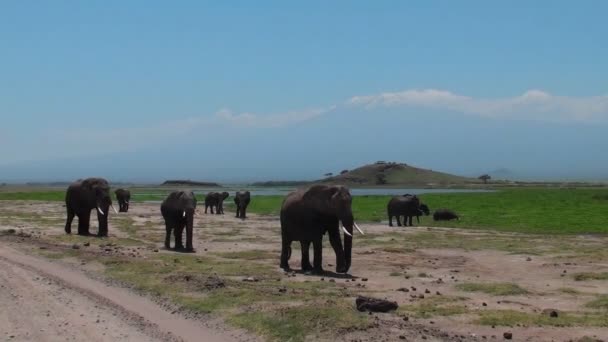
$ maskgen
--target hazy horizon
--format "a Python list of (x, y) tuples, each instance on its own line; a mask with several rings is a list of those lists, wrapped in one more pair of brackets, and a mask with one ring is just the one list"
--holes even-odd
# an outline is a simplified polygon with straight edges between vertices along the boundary
[(494, 3), (470, 0), (456, 3), (441, 1), (407, 2), (363, 2), (351, 1), (291, 3), (272, 1), (238, 4), (189, 1), (170, 3), (151, 1), (107, 2), (1, 2), (0, 39), (3, 43), (0, 90), (0, 182), (68, 181), (89, 176), (102, 176), (114, 181), (159, 182), (168, 179), (187, 179), (227, 183), (275, 180), (315, 180), (330, 172), (337, 172), (381, 160), (402, 162), (422, 168), (471, 177), (494, 172), (498, 179), (608, 181), (608, 159), (601, 157), (608, 148), (605, 132), (608, 127), (608, 45), (603, 43), (608, 31), (603, 15), (608, 9), (608, 2), (588, 1), (575, 3), (564, 1)]

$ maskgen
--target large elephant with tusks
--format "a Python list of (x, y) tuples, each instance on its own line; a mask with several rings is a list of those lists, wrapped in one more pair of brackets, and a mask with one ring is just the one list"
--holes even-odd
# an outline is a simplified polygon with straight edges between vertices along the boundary
[[(280, 267), (286, 270), (290, 270), (288, 262), (291, 255), (291, 242), (300, 241), (302, 252), (302, 259), (301, 263), (303, 272), (312, 270), (317, 273), (323, 272), (322, 263), (322, 239), (324, 234), (328, 233), (331, 245), (336, 255), (336, 273), (347, 273), (351, 265), (353, 227), (357, 229), (363, 235), (363, 231), (355, 223), (351, 207), (352, 203), (352, 198), (348, 189), (342, 186), (316, 185), (306, 189), (301, 189), (288, 194), (283, 203), (280, 214), (282, 245)], [(314, 250), (314, 266), (311, 266), (309, 258), (309, 247), (312, 242)], [(344, 233), (344, 245), (342, 242), (340, 234), (341, 229)]]
[[(175, 238), (175, 251), (194, 252), (193, 243), (193, 223), (197, 202), (195, 195), (192, 191), (172, 191), (161, 204), (161, 212), (164, 219), (166, 228), (165, 247), (170, 250), (170, 237), (173, 230)], [(182, 234), (185, 227), (186, 229), (186, 246), (183, 245)]]
[(108, 236), (108, 216), (110, 207), (116, 211), (112, 205), (112, 201), (110, 195), (110, 187), (107, 181), (102, 178), (88, 178), (83, 180), (81, 179), (76, 181), (69, 186), (66, 192), (65, 203), (66, 203), (67, 217), (65, 228), (66, 234), (71, 234), (71, 224), (75, 216), (78, 216), (78, 235), (90, 235), (89, 227), (91, 210), (96, 209), (99, 226), (97, 235), (100, 237)]

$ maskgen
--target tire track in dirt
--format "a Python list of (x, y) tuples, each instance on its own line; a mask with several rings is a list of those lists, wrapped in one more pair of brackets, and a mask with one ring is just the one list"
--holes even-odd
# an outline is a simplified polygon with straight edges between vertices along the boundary
[(0, 313), (0, 331), (4, 338), (19, 341), (53, 341), (59, 338), (63, 340), (88, 341), (193, 341), (226, 342), (234, 339), (204, 327), (198, 322), (187, 319), (167, 311), (146, 298), (139, 296), (126, 289), (113, 287), (90, 278), (79, 272), (64, 266), (24, 254), (0, 243), (0, 305), (3, 309)]

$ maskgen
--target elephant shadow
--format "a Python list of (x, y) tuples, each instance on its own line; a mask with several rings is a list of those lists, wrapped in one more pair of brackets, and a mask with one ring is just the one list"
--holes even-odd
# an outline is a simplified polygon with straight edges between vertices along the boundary
[(344, 273), (337, 273), (332, 271), (324, 270), (320, 273), (318, 272), (299, 270), (292, 270), (293, 273), (302, 275), (306, 276), (321, 277), (329, 278), (342, 279), (358, 279), (359, 277), (354, 276), (350, 274)]
[(191, 250), (189, 250), (185, 248), (166, 248), (166, 247), (162, 249), (168, 251), (169, 251), (177, 253), (189, 254), (193, 254), (197, 252), (196, 251), (195, 249)]

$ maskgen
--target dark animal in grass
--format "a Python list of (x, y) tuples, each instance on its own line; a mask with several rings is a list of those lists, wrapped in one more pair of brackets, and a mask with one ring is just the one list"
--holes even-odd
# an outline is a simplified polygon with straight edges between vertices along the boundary
[[(175, 191), (170, 193), (161, 205), (161, 212), (164, 219), (166, 228), (165, 247), (170, 250), (170, 241), (172, 230), (175, 237), (175, 250), (187, 252), (194, 252), (193, 243), (193, 216), (194, 218), (197, 202), (196, 197), (192, 191)], [(183, 245), (182, 234), (185, 227), (186, 229), (186, 246)]]
[(69, 186), (66, 192), (65, 203), (66, 203), (67, 217), (65, 228), (66, 234), (71, 234), (71, 226), (74, 216), (78, 216), (78, 235), (90, 235), (89, 227), (91, 210), (96, 209), (99, 226), (97, 235), (100, 237), (108, 236), (108, 216), (110, 207), (116, 211), (112, 205), (112, 201), (110, 195), (110, 187), (107, 181), (102, 178), (88, 178), (83, 180), (81, 179), (76, 181)]
[(217, 192), (211, 192), (206, 195), (205, 200), (205, 215), (210, 207), (211, 214), (214, 214), (214, 207), (215, 209), (215, 214), (224, 214), (223, 205), (224, 200), (229, 197), (229, 192), (223, 192), (221, 193)]
[(434, 213), (432, 218), (436, 221), (447, 221), (455, 219), (459, 220), (459, 216), (453, 211), (449, 209), (437, 209)]
[(116, 190), (115, 193), (119, 206), (119, 212), (128, 212), (129, 208), (130, 201), (131, 195), (130, 191), (121, 188)]
[[(353, 229), (355, 228), (363, 234), (362, 230), (355, 223), (351, 207), (352, 203), (352, 198), (348, 188), (341, 186), (316, 185), (311, 187), (297, 190), (288, 194), (283, 202), (280, 214), (282, 246), (280, 262), (280, 267), (286, 270), (290, 269), (288, 262), (291, 255), (291, 242), (300, 241), (302, 255), (301, 262), (302, 270), (322, 273), (322, 240), (325, 233), (329, 235), (330, 243), (336, 256), (336, 273), (347, 273), (351, 265)], [(310, 263), (309, 250), (311, 242), (313, 244), (314, 254), (313, 267)], [(344, 233), (344, 243), (342, 243), (340, 233), (341, 229)]]
[(236, 207), (236, 216), (237, 218), (246, 219), (246, 211), (251, 199), (250, 192), (248, 191), (240, 191), (235, 194), (235, 196), (234, 200)]
[(387, 211), (389, 222), (389, 226), (393, 226), (392, 221), (393, 217), (396, 217), (398, 226), (402, 226), (400, 218), (402, 216), (404, 216), (404, 221), (403, 225), (407, 227), (409, 219), (409, 225), (413, 226), (412, 218), (416, 215), (416, 217), (422, 214), (420, 207), (421, 203), (418, 197), (414, 195), (406, 195), (402, 196), (395, 196), (388, 202), (387, 207)]

